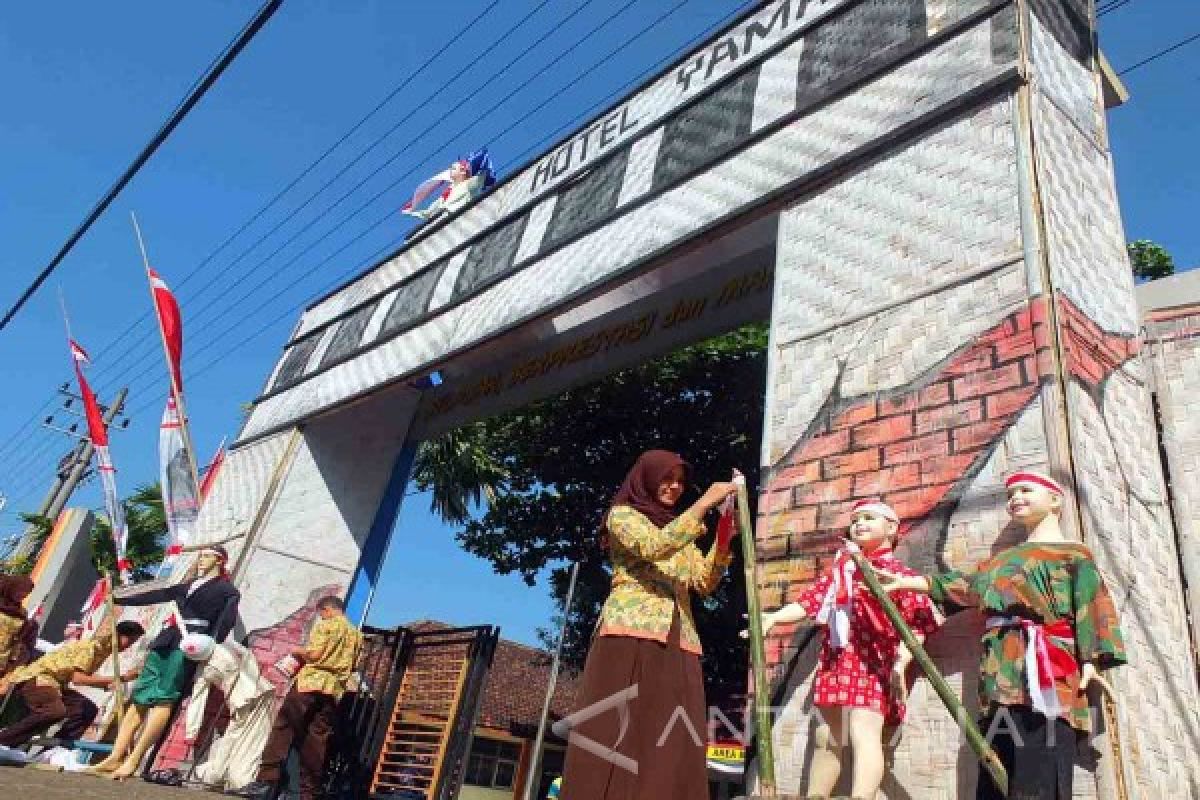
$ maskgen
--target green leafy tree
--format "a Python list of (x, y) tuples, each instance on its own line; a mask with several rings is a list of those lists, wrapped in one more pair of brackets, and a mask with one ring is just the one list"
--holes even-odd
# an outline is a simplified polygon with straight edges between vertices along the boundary
[[(169, 534), (159, 484), (143, 485), (123, 501), (128, 534), (127, 543), (127, 556), (133, 566), (132, 572), (134, 580), (146, 580), (154, 577), (154, 568), (162, 561), (165, 551), (165, 543)], [(90, 540), (93, 563), (99, 571), (114, 573), (116, 566), (116, 557), (110, 520), (103, 516), (98, 516)]]
[(1162, 246), (1150, 240), (1143, 239), (1132, 242), (1127, 245), (1127, 249), (1135, 277), (1140, 279), (1153, 280), (1174, 274), (1175, 268), (1173, 259), (1169, 252)]
[[(610, 499), (640, 451), (653, 448), (676, 450), (694, 465), (697, 488), (729, 478), (731, 468), (738, 467), (747, 475), (753, 499), (761, 441), (767, 334), (765, 326), (749, 326), (532, 404), (512, 413), (469, 425), (423, 446), (414, 478), (419, 489), (434, 491), (434, 509), (463, 527), (456, 537), (465, 550), (488, 560), (499, 574), (518, 573), (530, 586), (549, 567), (550, 588), (561, 608), (566, 593), (571, 561), (581, 562), (576, 601), (568, 611), (564, 658), (569, 665), (581, 668), (610, 580), (607, 559), (597, 530)], [(735, 562), (715, 595), (693, 604), (705, 649), (704, 668), (711, 699), (717, 701), (745, 690), (746, 643), (737, 636), (743, 625), (745, 589), (740, 550), (735, 548)], [(454, 484), (454, 476), (482, 479), (478, 484)], [(712, 533), (698, 543), (703, 549), (711, 545)], [(695, 497), (693, 493), (680, 502), (684, 507)], [(542, 633), (548, 643), (557, 633)]]
[(19, 514), (20, 519), (27, 525), (26, 534), (34, 537), (31, 545), (23, 555), (13, 555), (0, 562), (0, 572), (15, 575), (28, 575), (33, 569), (44, 543), (49, 537), (53, 530), (54, 520), (42, 515), (24, 512)]

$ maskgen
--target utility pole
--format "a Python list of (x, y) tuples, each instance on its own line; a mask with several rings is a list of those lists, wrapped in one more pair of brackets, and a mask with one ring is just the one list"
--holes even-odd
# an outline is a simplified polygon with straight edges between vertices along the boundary
[[(55, 481), (39, 509), (39, 515), (55, 521), (90, 467), (94, 450), (93, 445), (86, 435), (77, 433), (74, 425), (65, 429), (52, 425), (52, 416), (43, 421), (44, 426), (81, 440), (59, 466)], [(13, 552), (13, 558), (22, 558), (30, 556), (36, 545), (36, 527), (31, 525), (26, 528), (24, 536)], [(104, 412), (104, 425), (109, 426), (120, 413), (129, 392), (126, 386), (118, 391), (113, 402)], [(74, 395), (64, 389), (59, 391), (70, 396), (63, 408), (69, 408)], [(128, 427), (127, 419), (122, 427)]]

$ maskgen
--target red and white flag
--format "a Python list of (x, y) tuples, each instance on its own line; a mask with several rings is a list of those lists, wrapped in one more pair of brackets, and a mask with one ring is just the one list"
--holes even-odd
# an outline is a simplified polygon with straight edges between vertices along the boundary
[(198, 500), (180, 420), (174, 398), (169, 395), (160, 426), (159, 450), (160, 464), (160, 483), (165, 515), (170, 535), (170, 543), (166, 552), (166, 560), (169, 565), (191, 541), (199, 508)]
[(158, 321), (165, 345), (172, 379), (175, 390), (181, 392), (183, 388), (181, 366), (183, 343), (182, 319), (179, 304), (167, 285), (155, 270), (148, 268), (148, 275), (151, 286)]
[(83, 373), (82, 366), (91, 362), (86, 353), (73, 339), (69, 342), (80, 392), (84, 406), (90, 441), (95, 451), (106, 507), (112, 530), (117, 560), (117, 568), (123, 583), (129, 582), (131, 565), (126, 556), (127, 532), (124, 511), (117, 492), (115, 477), (116, 470), (111, 459), (106, 426), (96, 398)]

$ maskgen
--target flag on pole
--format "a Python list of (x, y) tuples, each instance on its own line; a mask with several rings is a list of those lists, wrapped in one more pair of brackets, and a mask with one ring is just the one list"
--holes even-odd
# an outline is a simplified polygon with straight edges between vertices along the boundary
[(96, 454), (97, 467), (101, 480), (107, 513), (110, 521), (117, 559), (117, 567), (124, 583), (129, 582), (131, 565), (126, 556), (127, 532), (123, 508), (117, 493), (115, 475), (116, 471), (111, 459), (106, 426), (96, 398), (85, 378), (82, 366), (91, 363), (86, 351), (72, 339), (69, 343), (73, 359), (75, 372), (84, 406), (90, 441)]
[(180, 419), (173, 395), (168, 397), (160, 427), (159, 449), (160, 467), (160, 482), (165, 515), (170, 536), (170, 543), (166, 552), (167, 563), (174, 563), (175, 559), (191, 541), (199, 508), (199, 504), (192, 476)]
[(95, 633), (105, 615), (105, 601), (108, 594), (108, 581), (106, 577), (101, 577), (96, 583), (81, 609), (81, 620), (83, 632), (83, 638), (89, 637)]
[(183, 342), (182, 320), (179, 303), (167, 285), (155, 270), (147, 269), (148, 275), (151, 286), (155, 307), (167, 354), (174, 387), (177, 391), (183, 392), (181, 365)]
[(223, 438), (215, 454), (207, 467), (205, 468), (201, 482), (200, 491), (200, 496), (201, 504), (206, 499), (224, 462), (226, 454), (225, 445), (225, 441)]

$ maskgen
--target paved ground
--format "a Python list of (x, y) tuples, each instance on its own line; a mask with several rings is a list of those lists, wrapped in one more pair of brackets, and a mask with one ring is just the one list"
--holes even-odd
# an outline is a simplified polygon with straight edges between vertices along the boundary
[(192, 797), (196, 800), (217, 799), (223, 796), (215, 793), (201, 793), (185, 789), (161, 787), (139, 780), (120, 783), (90, 776), (49, 772), (24, 768), (0, 767), (0, 797), (16, 800), (116, 800), (187, 800)]

